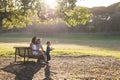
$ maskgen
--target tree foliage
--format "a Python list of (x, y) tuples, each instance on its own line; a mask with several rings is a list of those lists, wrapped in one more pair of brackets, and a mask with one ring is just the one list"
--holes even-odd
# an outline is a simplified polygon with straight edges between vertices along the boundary
[(85, 25), (79, 25), (75, 28), (69, 28), (69, 29), (71, 32), (74, 31), (78, 32), (76, 31), (81, 32), (98, 32), (113, 33), (119, 33), (120, 31), (120, 2), (113, 4), (107, 7), (98, 7), (90, 8), (89, 10), (92, 14), (92, 16), (90, 22), (89, 22)]
[(65, 23), (69, 26), (76, 26), (80, 24), (86, 24), (89, 20), (91, 15), (89, 14), (87, 8), (81, 7), (76, 7), (72, 10), (67, 11), (64, 13), (64, 17), (62, 18)]
[(29, 19), (30, 21), (29, 17), (31, 13), (29, 13), (31, 12), (27, 10), (31, 9), (31, 3), (30, 5), (31, 0), (1, 0), (0, 3), (0, 29), (2, 29), (2, 27), (12, 28), (15, 27), (22, 27), (29, 23)]
[(87, 8), (83, 7), (77, 7), (75, 4), (77, 0), (61, 0), (57, 3), (59, 3), (58, 7), (59, 9), (58, 8), (59, 12), (58, 10), (59, 17), (61, 17), (64, 22), (69, 26), (72, 27), (70, 26), (74, 27), (80, 24), (84, 24), (89, 21), (89, 20), (91, 16), (91, 15), (88, 10)]
[[(92, 24), (94, 26), (94, 30), (97, 32), (119, 32), (120, 30), (120, 22), (119, 24), (120, 18), (120, 2), (113, 4), (107, 7), (101, 7), (103, 8), (99, 7), (91, 9), (91, 11), (94, 15), (92, 18), (93, 21)], [(99, 12), (101, 13), (98, 13)]]
[(75, 26), (79, 24), (84, 24), (90, 19), (90, 15), (88, 9), (83, 7), (76, 7), (75, 3), (76, 3), (77, 0), (57, 0), (58, 3), (55, 9), (51, 9), (50, 7), (45, 4), (44, 0), (0, 0), (0, 31), (2, 28), (3, 27), (11, 28), (16, 27), (23, 27), (29, 24), (32, 24), (31, 16), (36, 15), (38, 16), (40, 21), (43, 22), (47, 21), (47, 22), (52, 20), (56, 21), (56, 19), (60, 18), (69, 26)]

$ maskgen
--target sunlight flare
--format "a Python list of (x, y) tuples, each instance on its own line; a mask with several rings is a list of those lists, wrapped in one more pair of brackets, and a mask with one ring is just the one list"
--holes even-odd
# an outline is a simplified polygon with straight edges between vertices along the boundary
[(57, 4), (57, 1), (55, 0), (45, 0), (45, 4), (50, 8), (54, 9)]

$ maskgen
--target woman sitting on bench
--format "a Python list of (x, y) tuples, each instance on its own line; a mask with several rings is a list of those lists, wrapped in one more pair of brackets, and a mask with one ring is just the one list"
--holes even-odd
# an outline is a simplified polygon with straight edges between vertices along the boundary
[(38, 61), (41, 59), (39, 58), (42, 54), (44, 58), (44, 61), (46, 61), (42, 63), (48, 62), (47, 61), (46, 57), (47, 58), (44, 53), (40, 48), (41, 47), (38, 47), (39, 42), (39, 38), (38, 41), (36, 36), (35, 35), (32, 39), (30, 46), (32, 50), (32, 54), (35, 56), (38, 56)]

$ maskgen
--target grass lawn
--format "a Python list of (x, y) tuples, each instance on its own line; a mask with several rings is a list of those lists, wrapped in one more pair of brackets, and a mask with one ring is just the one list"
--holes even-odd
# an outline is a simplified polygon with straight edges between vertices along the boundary
[[(100, 56), (113, 56), (117, 58), (120, 58), (120, 36), (118, 35), (100, 35), (84, 34), (74, 33), (67, 34), (68, 33), (64, 34), (60, 34), (44, 35), (46, 34), (38, 35), (34, 35), (42, 39), (42, 41), (44, 49), (45, 49), (46, 45), (46, 41), (50, 40), (52, 43), (52, 47), (56, 48), (55, 49), (55, 50), (51, 52), (51, 55), (55, 55), (58, 56), (62, 55), (79, 56), (91, 55)], [(0, 55), (5, 55), (3, 56), (12, 55), (14, 54), (14, 46), (29, 46), (30, 41), (33, 36), (34, 36), (33, 34), (17, 33), (3, 33), (5, 34), (0, 34)]]

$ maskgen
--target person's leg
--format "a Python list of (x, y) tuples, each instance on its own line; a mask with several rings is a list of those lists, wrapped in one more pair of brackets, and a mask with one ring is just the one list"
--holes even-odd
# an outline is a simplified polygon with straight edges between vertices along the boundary
[(45, 53), (43, 52), (42, 52), (45, 62), (47, 62), (47, 57)]
[(49, 52), (47, 55), (47, 60), (48, 62), (51, 58)]
[(37, 62), (40, 62), (41, 61), (41, 57), (42, 55), (38, 50), (38, 54), (36, 55), (37, 57)]
[(44, 58), (44, 60), (43, 64), (46, 64), (47, 62), (47, 57), (45, 53), (41, 51), (40, 50), (38, 55), (41, 56), (45, 57)]
[(37, 61), (38, 62), (40, 62), (40, 58), (38, 56)]

